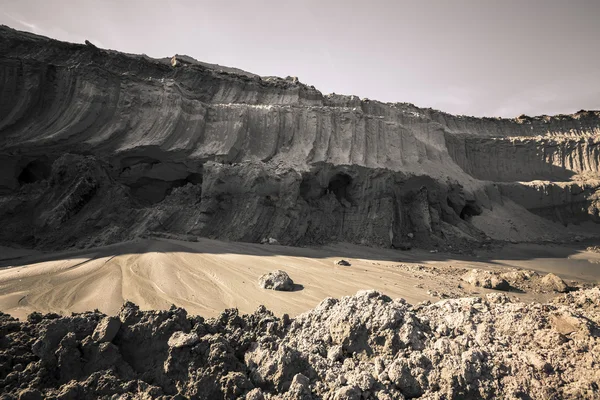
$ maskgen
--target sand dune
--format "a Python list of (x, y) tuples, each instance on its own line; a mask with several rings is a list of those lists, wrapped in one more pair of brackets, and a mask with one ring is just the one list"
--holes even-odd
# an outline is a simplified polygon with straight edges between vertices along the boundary
[[(600, 264), (591, 263), (597, 255), (580, 253), (558, 248), (546, 259), (536, 258), (536, 247), (515, 246), (505, 253), (517, 255), (516, 260), (496, 260), (491, 255), (453, 260), (450, 256), (422, 251), (401, 252), (340, 244), (316, 249), (236, 243), (202, 239), (198, 242), (147, 239), (90, 250), (28, 256), (5, 261), (5, 268), (0, 269), (0, 310), (21, 318), (33, 311), (67, 313), (96, 309), (115, 315), (125, 300), (133, 301), (145, 309), (167, 309), (173, 304), (186, 308), (190, 313), (213, 317), (226, 308), (235, 307), (245, 313), (254, 311), (261, 303), (277, 313), (296, 315), (313, 307), (324, 298), (351, 295), (362, 289), (376, 289), (393, 297), (402, 297), (411, 302), (435, 299), (427, 291), (457, 289), (456, 281), (448, 278), (454, 268), (507, 268), (511, 266), (558, 273), (565, 278), (587, 281), (598, 280)], [(300, 288), (293, 292), (278, 292), (261, 289), (257, 283), (258, 276), (276, 269), (285, 269)], [(445, 275), (416, 273), (409, 268), (421, 264), (430, 267), (449, 268)], [(351, 267), (333, 265), (338, 258), (350, 259)], [(464, 294), (485, 293), (484, 289), (467, 287)], [(540, 294), (520, 293), (522, 299), (539, 299)], [(568, 259), (567, 252), (574, 253)]]

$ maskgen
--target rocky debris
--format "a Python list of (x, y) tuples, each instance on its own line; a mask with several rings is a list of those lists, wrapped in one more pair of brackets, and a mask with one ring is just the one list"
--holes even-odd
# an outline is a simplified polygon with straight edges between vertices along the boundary
[(258, 281), (259, 286), (265, 289), (270, 289), (278, 291), (292, 291), (294, 288), (294, 282), (285, 271), (278, 270), (266, 274), (261, 276)]
[(561, 293), (567, 292), (569, 288), (567, 284), (559, 277), (553, 273), (549, 273), (541, 279), (541, 284), (542, 288), (548, 291), (553, 291)]
[(522, 284), (527, 282), (531, 280), (531, 279), (535, 277), (539, 277), (538, 273), (534, 271), (518, 269), (514, 269), (507, 271), (500, 274), (500, 278), (504, 279), (511, 283), (511, 285), (518, 283)]
[[(512, 293), (518, 293), (545, 294), (556, 291), (543, 283), (543, 276), (535, 271), (517, 268), (486, 271), (478, 268), (476, 273), (472, 270), (450, 265), (434, 265), (397, 264), (392, 266), (406, 273), (412, 277), (422, 281), (414, 286), (420, 289), (425, 289), (428, 295), (439, 299), (456, 298), (472, 295), (479, 295), (478, 287), (486, 287), (481, 285), (489, 285), (488, 289), (492, 289), (492, 281), (495, 283), (504, 281), (508, 282), (508, 291)], [(570, 281), (567, 291), (592, 288), (594, 284), (584, 282)], [(498, 287), (507, 287), (503, 283)], [(465, 282), (471, 284), (465, 286)]]
[(276, 245), (280, 243), (274, 238), (265, 238), (261, 240), (261, 244), (265, 244)]
[(584, 290), (572, 291), (564, 295), (555, 297), (553, 300), (553, 304), (575, 309), (584, 314), (594, 322), (600, 325), (600, 287), (595, 287)]
[(589, 252), (600, 253), (600, 246), (596, 245), (594, 246), (590, 246), (585, 249)]
[(461, 277), (462, 280), (472, 285), (489, 289), (508, 291), (510, 288), (510, 284), (504, 279), (500, 277), (498, 273), (493, 273), (495, 272), (473, 269)]
[(340, 266), (351, 266), (351, 263), (349, 261), (342, 259), (334, 261), (334, 264)]
[(121, 324), (112, 342), (98, 342), (91, 337), (107, 325), (105, 316), (97, 312), (62, 317), (55, 314), (37, 315), (22, 322), (0, 313), (0, 385), (3, 399), (76, 398), (150, 398), (177, 396), (202, 399), (352, 399), (533, 398), (595, 398), (600, 382), (600, 287), (563, 294), (547, 304), (516, 302), (503, 293), (491, 293), (482, 298), (459, 298), (411, 306), (401, 299), (392, 299), (375, 291), (360, 291), (354, 296), (324, 299), (318, 306), (294, 319), (280, 319), (262, 307), (251, 315), (240, 315), (233, 309), (224, 311), (219, 317), (205, 320), (174, 307), (167, 311), (141, 311), (132, 303), (125, 304), (117, 317)]

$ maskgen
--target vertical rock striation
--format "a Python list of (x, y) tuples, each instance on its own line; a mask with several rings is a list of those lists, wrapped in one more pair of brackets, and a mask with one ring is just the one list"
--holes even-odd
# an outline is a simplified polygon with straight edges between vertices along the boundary
[[(0, 26), (0, 220), (11, 229), (0, 232), (0, 241), (47, 247), (88, 246), (114, 242), (154, 231), (250, 241), (273, 237), (285, 244), (307, 244), (338, 240), (382, 246), (407, 247), (413, 242), (424, 245), (456, 240), (481, 240), (487, 233), (485, 223), (471, 224), (473, 218), (483, 218), (511, 201), (537, 215), (566, 224), (597, 219), (598, 136), (600, 132), (600, 112), (584, 111), (571, 115), (501, 119), (454, 116), (404, 103), (382, 103), (352, 96), (326, 95), (294, 79), (262, 77), (185, 58), (173, 68), (169, 59), (156, 60), (83, 45), (64, 43)], [(543, 181), (544, 193), (554, 193), (551, 199), (530, 194), (531, 186), (522, 182)]]

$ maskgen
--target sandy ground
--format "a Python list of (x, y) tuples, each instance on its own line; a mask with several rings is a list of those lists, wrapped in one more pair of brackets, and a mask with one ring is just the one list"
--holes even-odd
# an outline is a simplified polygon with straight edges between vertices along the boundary
[[(205, 239), (194, 242), (160, 239), (145, 239), (89, 250), (44, 254), (0, 250), (0, 311), (22, 318), (32, 311), (67, 313), (97, 309), (108, 314), (116, 314), (125, 300), (133, 301), (143, 309), (166, 309), (173, 304), (186, 308), (192, 315), (215, 316), (226, 308), (237, 307), (243, 313), (253, 312), (261, 303), (278, 314), (288, 313), (293, 316), (312, 308), (325, 298), (351, 295), (362, 289), (377, 289), (393, 298), (402, 297), (412, 303), (428, 300), (435, 301), (443, 292), (451, 296), (483, 294), (490, 291), (461, 283), (459, 277), (463, 268), (505, 269), (515, 267), (543, 272), (554, 272), (569, 281), (596, 283), (600, 280), (600, 255), (571, 248), (545, 245), (511, 245), (470, 257), (416, 250), (405, 252), (341, 244), (319, 248), (295, 248), (282, 246), (224, 242)], [(276, 269), (284, 269), (299, 286), (295, 292), (277, 292), (260, 288), (257, 283), (258, 277)], [(514, 293), (523, 300), (545, 300), (553, 294), (533, 293)], [(336, 266), (333, 262), (341, 258), (351, 261), (351, 267)]]

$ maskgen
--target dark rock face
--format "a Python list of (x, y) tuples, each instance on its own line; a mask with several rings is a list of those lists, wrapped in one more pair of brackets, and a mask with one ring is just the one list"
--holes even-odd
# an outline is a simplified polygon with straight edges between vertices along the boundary
[[(262, 306), (252, 315), (238, 315), (237, 310), (226, 310), (218, 318), (191, 317), (182, 309), (172, 307), (169, 311), (141, 311), (132, 303), (125, 304), (116, 318), (110, 319), (97, 312), (78, 314), (70, 317), (34, 314), (24, 323), (0, 313), (0, 396), (4, 399), (29, 398), (169, 398), (176, 395), (200, 399), (262, 399), (266, 398), (307, 399), (498, 398), (520, 397), (543, 398), (594, 398), (600, 381), (597, 366), (600, 361), (600, 289), (595, 288), (562, 295), (549, 304), (519, 304), (499, 292), (480, 298), (447, 299), (434, 304), (411, 306), (401, 299), (393, 300), (375, 291), (360, 291), (355, 296), (324, 300), (314, 309), (293, 319), (279, 319)], [(121, 324), (112, 341), (98, 341), (93, 338), (110, 325), (110, 320)]]
[[(99, 49), (92, 45), (67, 44), (0, 26), (0, 220), (5, 228), (0, 233), (0, 242), (45, 248), (86, 247), (117, 242), (145, 234), (164, 233), (258, 242), (272, 237), (284, 244), (317, 244), (335, 240), (406, 249), (444, 242), (480, 241), (487, 224), (471, 224), (482, 212), (497, 212), (508, 199), (542, 217), (566, 223), (598, 219), (598, 181), (590, 178), (583, 184), (568, 181), (576, 174), (598, 174), (597, 136), (600, 131), (599, 112), (582, 112), (569, 116), (504, 119), (458, 117), (404, 103), (386, 104), (350, 96), (326, 95), (294, 78), (284, 79), (258, 76), (177, 56), (181, 64), (173, 69), (169, 59), (158, 60)], [(563, 180), (562, 184), (524, 185), (519, 182), (536, 179)], [(551, 199), (541, 195), (551, 191)]]

